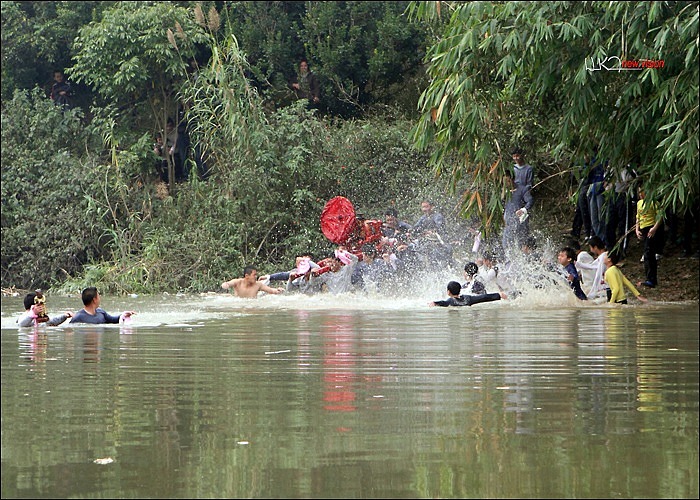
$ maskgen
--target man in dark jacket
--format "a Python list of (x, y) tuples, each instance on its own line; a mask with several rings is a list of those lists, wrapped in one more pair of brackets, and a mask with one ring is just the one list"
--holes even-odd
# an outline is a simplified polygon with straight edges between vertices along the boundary
[(490, 293), (479, 295), (460, 295), (461, 289), (461, 284), (455, 281), (450, 281), (447, 286), (448, 298), (447, 300), (429, 302), (428, 306), (438, 306), (442, 307), (455, 306), (469, 306), (485, 302), (489, 302), (508, 298), (506, 294), (502, 292), (496, 293)]
[(295, 93), (298, 99), (308, 99), (310, 105), (318, 105), (320, 98), (320, 89), (317, 76), (309, 69), (308, 61), (305, 59), (301, 59), (299, 66), (299, 76), (292, 82), (291, 86)]
[(71, 88), (70, 83), (65, 80), (63, 72), (57, 69), (54, 73), (54, 82), (52, 86), (50, 96), (54, 103), (61, 106), (65, 109), (70, 108)]

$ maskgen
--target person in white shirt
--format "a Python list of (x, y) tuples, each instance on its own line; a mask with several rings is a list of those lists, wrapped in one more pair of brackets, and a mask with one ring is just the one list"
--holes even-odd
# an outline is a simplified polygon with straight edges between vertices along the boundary
[(595, 236), (590, 238), (589, 243), (590, 250), (596, 257), (589, 265), (578, 261), (576, 267), (585, 270), (591, 270), (595, 271), (593, 278), (590, 282), (584, 284), (583, 289), (589, 300), (601, 297), (607, 297), (609, 286), (605, 283), (604, 276), (606, 269), (605, 260), (607, 256), (606, 246), (601, 238)]
[(352, 290), (352, 275), (355, 267), (359, 260), (357, 256), (347, 251), (344, 246), (340, 246), (335, 252), (335, 256), (329, 259), (330, 270), (316, 277), (312, 271), (309, 285), (313, 288), (321, 287), (321, 289), (333, 294), (345, 293)]

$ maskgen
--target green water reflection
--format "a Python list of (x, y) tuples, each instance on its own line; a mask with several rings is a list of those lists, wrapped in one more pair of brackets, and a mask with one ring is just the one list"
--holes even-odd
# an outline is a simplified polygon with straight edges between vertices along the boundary
[[(130, 327), (67, 327), (17, 330), (11, 323), (22, 302), (3, 299), (2, 360), (2, 498), (142, 498), (243, 497), (266, 498), (527, 498), (698, 497), (698, 305), (618, 308), (534, 309), (509, 305), (479, 308), (398, 310), (378, 303), (374, 309), (289, 309), (183, 299), (170, 313), (152, 322), (161, 304), (146, 297), (143, 318)], [(113, 299), (111, 311), (123, 305)]]

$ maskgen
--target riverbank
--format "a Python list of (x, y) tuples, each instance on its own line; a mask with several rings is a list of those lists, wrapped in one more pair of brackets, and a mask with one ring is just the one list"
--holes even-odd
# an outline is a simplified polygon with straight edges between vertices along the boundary
[[(667, 233), (667, 240), (662, 257), (658, 266), (658, 287), (651, 289), (644, 287), (638, 287), (641, 294), (652, 301), (673, 302), (693, 301), (698, 302), (700, 298), (700, 261), (697, 257), (698, 253), (697, 239), (694, 243), (693, 249), (694, 253), (694, 258), (687, 258), (683, 256), (683, 249), (679, 242), (671, 241)], [(559, 234), (562, 245), (566, 243), (573, 218), (573, 209), (570, 203), (563, 199), (558, 199), (554, 196), (544, 196), (539, 192), (542, 201), (538, 204), (540, 227), (550, 234)], [(635, 286), (645, 280), (644, 264), (640, 260), (643, 253), (643, 243), (632, 233), (629, 238), (626, 259), (619, 265), (626, 276)], [(585, 245), (581, 246), (587, 249)]]

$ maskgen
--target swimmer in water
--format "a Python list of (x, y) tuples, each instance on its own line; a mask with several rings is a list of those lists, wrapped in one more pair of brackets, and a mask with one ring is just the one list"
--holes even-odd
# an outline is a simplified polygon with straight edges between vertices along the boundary
[(494, 301), (503, 299), (507, 299), (507, 295), (503, 292), (495, 293), (490, 293), (478, 295), (460, 295), (461, 287), (460, 283), (454, 281), (450, 281), (447, 286), (448, 300), (435, 301), (427, 303), (430, 307), (437, 306), (443, 307), (454, 306), (470, 306), (481, 303)]
[(253, 266), (245, 266), (243, 273), (243, 278), (236, 278), (222, 283), (221, 287), (225, 289), (233, 288), (235, 295), (242, 298), (257, 298), (258, 292), (262, 291), (271, 294), (279, 294), (283, 292), (285, 288), (272, 288), (257, 279), (257, 269)]

